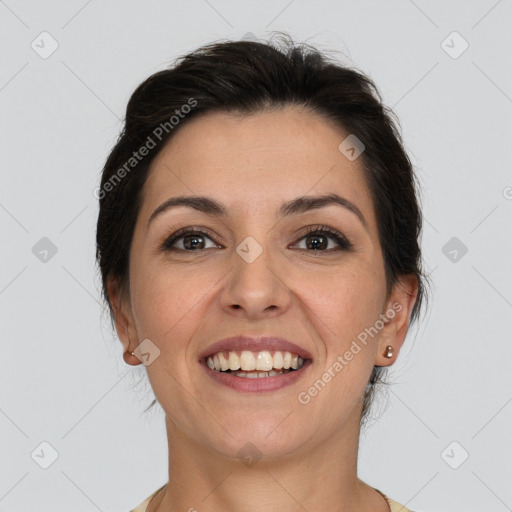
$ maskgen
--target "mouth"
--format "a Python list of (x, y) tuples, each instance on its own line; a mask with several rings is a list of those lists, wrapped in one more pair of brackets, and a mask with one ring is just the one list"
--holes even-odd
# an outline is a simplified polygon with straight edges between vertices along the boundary
[(304, 377), (308, 367), (312, 364), (312, 355), (307, 349), (284, 339), (273, 336), (253, 337), (240, 335), (221, 340), (206, 348), (199, 356), (199, 362), (206, 374), (216, 385), (243, 393), (255, 393), (277, 391), (293, 384)]
[(228, 374), (234, 377), (249, 379), (257, 379), (282, 376), (292, 372), (300, 371), (305, 365), (310, 363), (311, 359), (305, 359), (296, 353), (285, 351), (272, 351), (264, 350), (257, 352), (246, 350), (241, 351), (220, 351), (214, 354), (202, 358), (201, 362), (214, 371), (219, 373)]

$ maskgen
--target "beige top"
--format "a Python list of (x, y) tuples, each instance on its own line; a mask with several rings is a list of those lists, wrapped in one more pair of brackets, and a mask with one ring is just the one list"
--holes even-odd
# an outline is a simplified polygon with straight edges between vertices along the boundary
[[(390, 506), (391, 512), (413, 512), (404, 506), (395, 501), (388, 497), (383, 493), (380, 490), (376, 489), (388, 502)], [(164, 485), (156, 491), (145, 500), (138, 506), (130, 512), (145, 512), (148, 505), (151, 500), (159, 491), (165, 487)]]

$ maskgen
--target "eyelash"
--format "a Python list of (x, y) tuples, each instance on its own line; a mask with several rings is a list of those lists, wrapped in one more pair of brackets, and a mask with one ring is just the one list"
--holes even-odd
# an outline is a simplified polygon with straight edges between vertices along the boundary
[[(337, 231), (326, 226), (318, 225), (307, 228), (309, 229), (296, 241), (294, 245), (301, 241), (303, 239), (314, 234), (329, 234), (328, 238), (334, 239), (339, 245), (339, 247), (334, 249), (319, 250), (309, 249), (298, 249), (303, 251), (317, 253), (329, 253), (343, 251), (351, 251), (354, 245), (343, 235)], [(178, 249), (172, 246), (176, 243), (175, 242), (188, 235), (204, 235), (211, 239), (215, 243), (216, 243), (212, 234), (209, 230), (203, 228), (187, 227), (179, 230), (172, 234), (162, 245), (162, 249), (166, 251), (197, 252), (205, 251), (206, 249), (187, 250), (183, 249)]]

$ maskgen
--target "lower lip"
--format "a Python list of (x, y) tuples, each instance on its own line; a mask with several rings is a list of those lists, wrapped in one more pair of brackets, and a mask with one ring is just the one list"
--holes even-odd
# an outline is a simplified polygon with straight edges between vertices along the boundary
[(289, 372), (285, 374), (270, 377), (252, 378), (240, 377), (231, 373), (215, 371), (211, 369), (203, 362), (200, 363), (209, 376), (217, 382), (239, 392), (268, 392), (278, 390), (292, 384), (301, 379), (311, 364), (312, 360), (305, 360), (301, 369)]

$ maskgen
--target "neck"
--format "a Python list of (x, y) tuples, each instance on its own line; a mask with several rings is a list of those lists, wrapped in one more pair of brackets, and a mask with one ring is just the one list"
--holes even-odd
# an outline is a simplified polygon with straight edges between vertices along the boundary
[(249, 512), (278, 509), (282, 512), (295, 512), (307, 510), (326, 510), (340, 512), (389, 512), (389, 508), (383, 497), (357, 477), (357, 453), (359, 438), (359, 423), (342, 430), (326, 444), (313, 444), (294, 451), (292, 455), (275, 459), (262, 458), (252, 465), (228, 458), (211, 449), (199, 444), (180, 429), (166, 416), (169, 451), (169, 483), (155, 498), (147, 508), (147, 512), (171, 512), (177, 510), (219, 512), (229, 510), (242, 510)]

